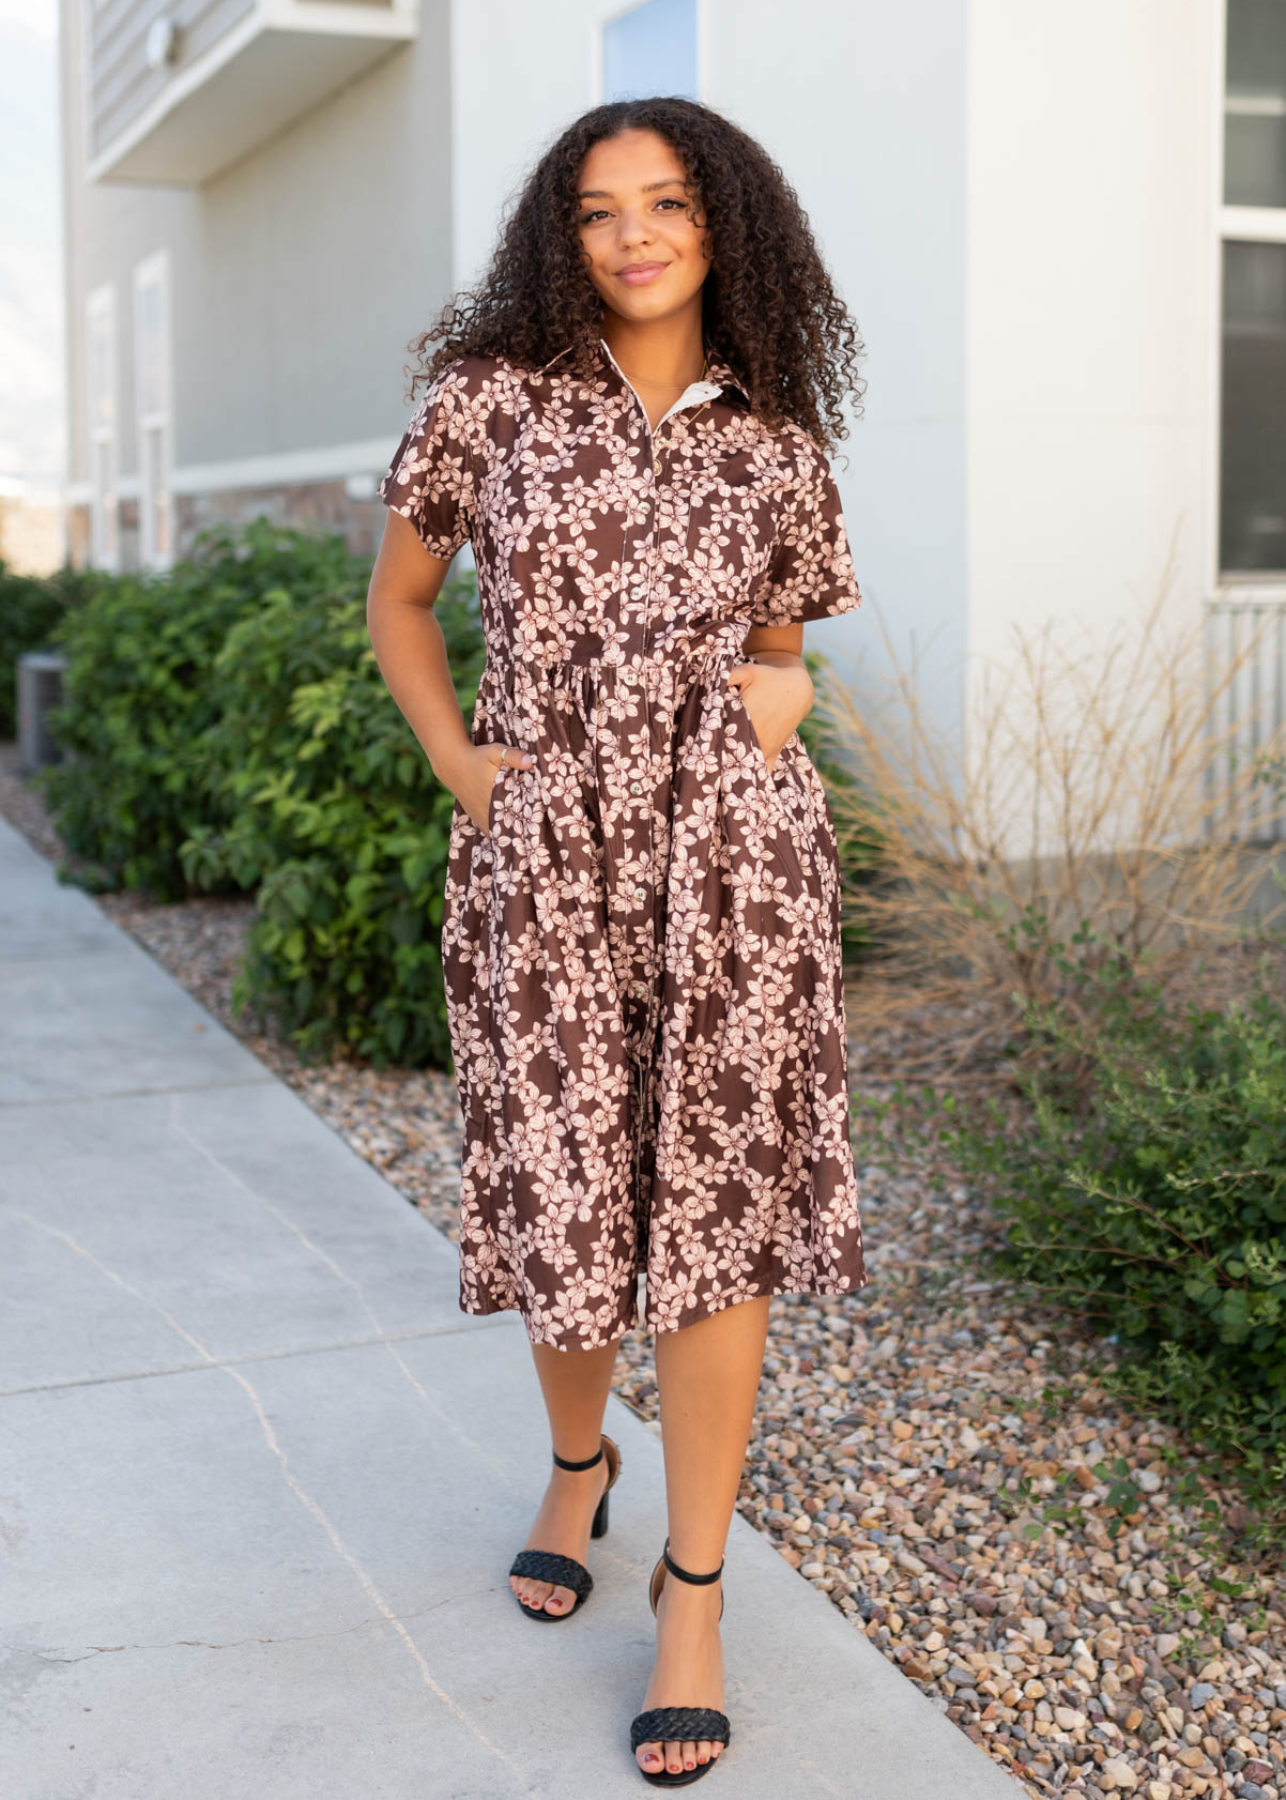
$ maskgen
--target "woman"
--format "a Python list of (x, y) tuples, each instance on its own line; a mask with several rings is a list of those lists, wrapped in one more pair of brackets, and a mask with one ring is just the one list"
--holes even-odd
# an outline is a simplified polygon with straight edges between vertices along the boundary
[[(390, 511), (370, 588), (368, 623), (382, 673), (441, 781), (455, 794), (441, 948), (465, 1134), (460, 1231), (460, 1306), (466, 1313), (522, 1312), (549, 1417), (555, 1468), (509, 1584), (529, 1618), (566, 1621), (589, 1595), (588, 1541), (602, 1532), (620, 1455), (600, 1428), (620, 1334), (641, 1322), (655, 1331), (670, 1533), (650, 1585), (658, 1654), (630, 1742), (648, 1780), (674, 1786), (702, 1776), (728, 1743), (719, 1636), (722, 1557), (751, 1427), (772, 1293), (853, 1294), (867, 1281), (849, 1136), (836, 848), (823, 788), (796, 730), (814, 700), (802, 653), (802, 623), (861, 602), (827, 457), (859, 340), (824, 271), (796, 197), (762, 147), (706, 106), (671, 98), (604, 104), (576, 121), (540, 159), (509, 219), (485, 282), (413, 346), (444, 340), (426, 365), (429, 384), (379, 490)], [(473, 543), (488, 654), (468, 735), (432, 608), (452, 557), (468, 537)]]

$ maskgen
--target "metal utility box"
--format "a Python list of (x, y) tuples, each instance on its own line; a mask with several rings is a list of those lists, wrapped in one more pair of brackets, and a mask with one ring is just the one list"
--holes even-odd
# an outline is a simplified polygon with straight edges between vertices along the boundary
[(29, 774), (42, 767), (61, 760), (61, 752), (54, 739), (49, 720), (49, 709), (62, 701), (66, 659), (62, 653), (50, 651), (31, 651), (20, 656), (16, 667), (19, 766), (22, 774)]

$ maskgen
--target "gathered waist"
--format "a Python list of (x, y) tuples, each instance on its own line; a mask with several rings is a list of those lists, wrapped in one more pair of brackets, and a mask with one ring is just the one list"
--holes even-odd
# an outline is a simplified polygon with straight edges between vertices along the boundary
[(525, 710), (524, 702), (539, 702), (543, 693), (569, 688), (606, 699), (613, 692), (644, 694), (661, 702), (680, 701), (694, 685), (717, 678), (743, 657), (742, 641), (724, 638), (685, 644), (666, 644), (641, 652), (617, 646), (603, 647), (589, 643), (563, 655), (545, 656), (506, 651), (497, 656), (489, 649), (478, 691), (502, 709)]

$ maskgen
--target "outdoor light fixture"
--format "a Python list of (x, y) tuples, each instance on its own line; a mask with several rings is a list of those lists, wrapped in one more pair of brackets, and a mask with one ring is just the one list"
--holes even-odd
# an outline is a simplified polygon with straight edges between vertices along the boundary
[(170, 15), (161, 15), (154, 19), (149, 26), (146, 38), (146, 57), (149, 68), (160, 69), (174, 61), (177, 52), (178, 30), (175, 19)]

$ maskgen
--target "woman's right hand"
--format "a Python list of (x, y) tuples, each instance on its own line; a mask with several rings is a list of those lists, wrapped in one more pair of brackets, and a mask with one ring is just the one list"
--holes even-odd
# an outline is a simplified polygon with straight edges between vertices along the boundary
[(536, 759), (533, 753), (499, 742), (471, 745), (468, 757), (454, 790), (457, 798), (475, 824), (486, 834), (490, 812), (491, 796), (495, 781), (506, 778), (499, 772), (502, 764), (515, 768), (529, 768), (535, 766)]

